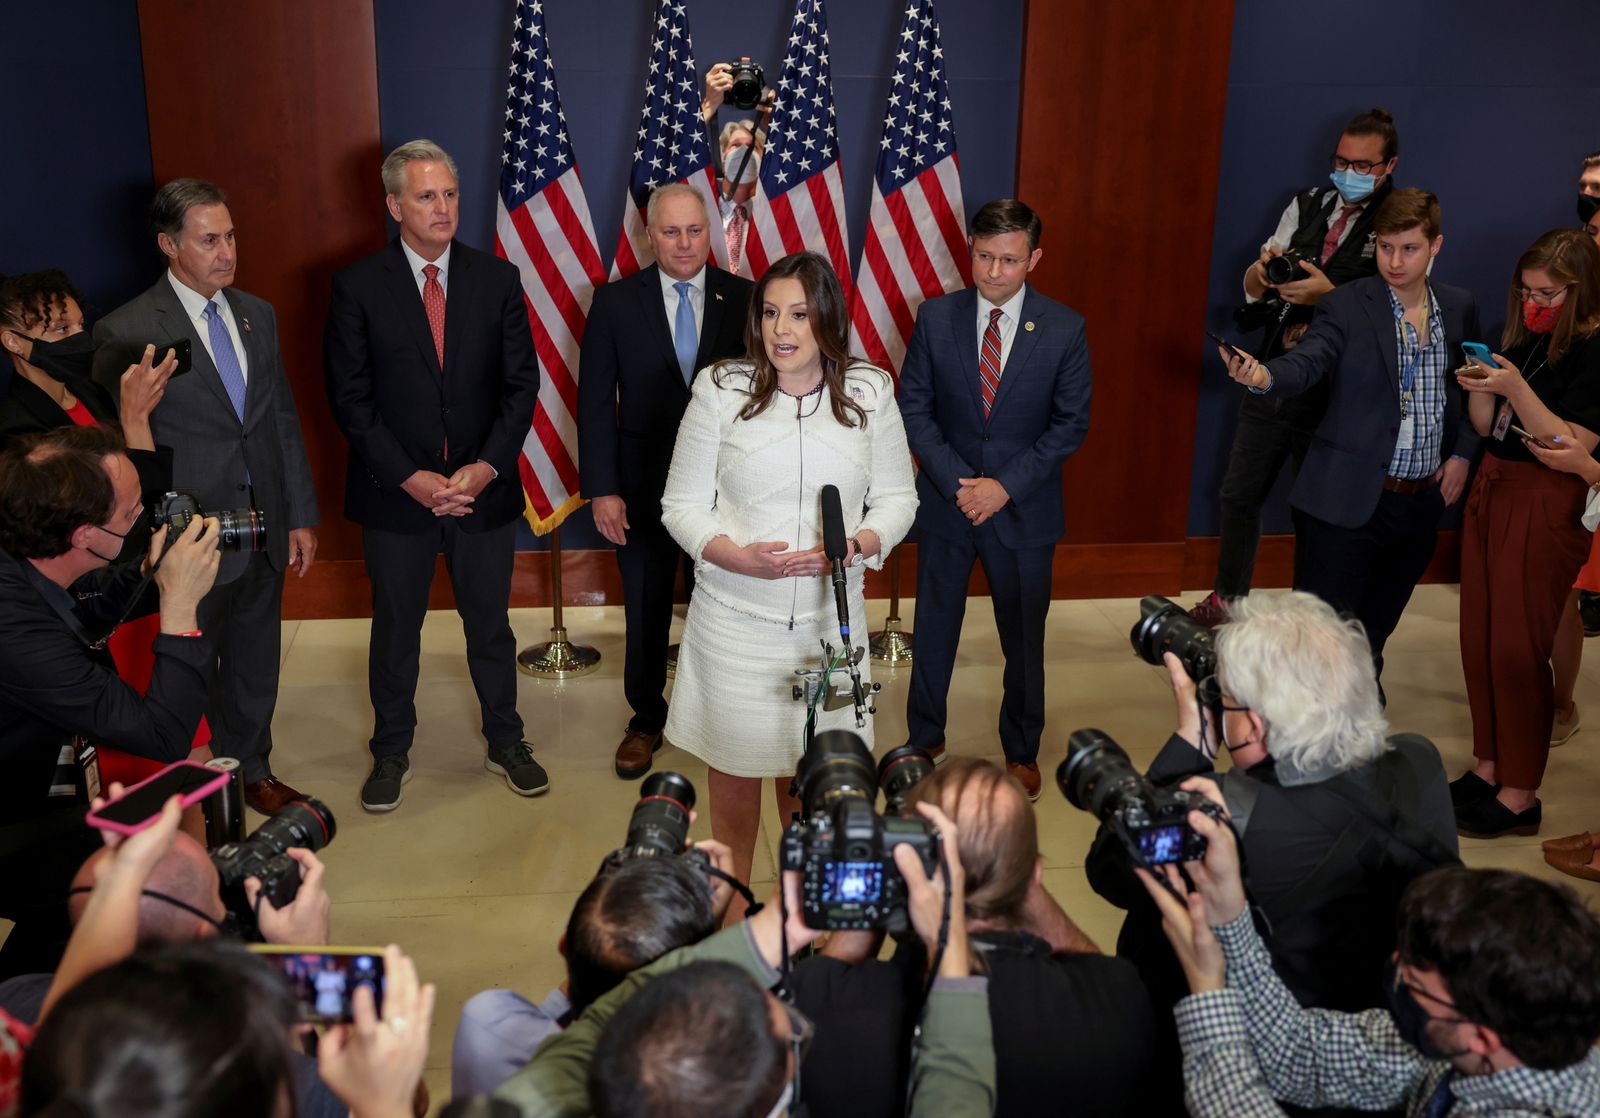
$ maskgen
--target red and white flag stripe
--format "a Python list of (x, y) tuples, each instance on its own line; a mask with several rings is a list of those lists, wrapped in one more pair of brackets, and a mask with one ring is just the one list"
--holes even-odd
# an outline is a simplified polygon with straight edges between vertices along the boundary
[(750, 278), (760, 277), (773, 261), (794, 252), (809, 251), (818, 253), (831, 262), (848, 299), (851, 288), (841, 166), (837, 160), (822, 171), (809, 177), (795, 187), (768, 200), (763, 190), (758, 190), (752, 208), (752, 226), (739, 272)]

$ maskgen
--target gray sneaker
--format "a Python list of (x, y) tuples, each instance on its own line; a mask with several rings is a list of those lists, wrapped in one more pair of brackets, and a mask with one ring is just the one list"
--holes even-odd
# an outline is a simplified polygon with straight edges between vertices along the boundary
[(407, 757), (396, 755), (376, 760), (372, 773), (363, 785), (360, 796), (361, 805), (367, 812), (378, 813), (390, 812), (398, 807), (402, 799), (402, 786), (412, 778)]
[(530, 797), (540, 795), (548, 791), (549, 781), (547, 773), (533, 758), (531, 745), (524, 740), (507, 746), (489, 746), (485, 767), (488, 771), (504, 776), (511, 790), (521, 796)]

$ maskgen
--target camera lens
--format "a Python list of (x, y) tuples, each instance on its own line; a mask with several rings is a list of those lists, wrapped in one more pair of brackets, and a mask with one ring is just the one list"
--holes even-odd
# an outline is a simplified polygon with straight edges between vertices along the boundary
[(869, 751), (860, 735), (846, 730), (831, 730), (817, 733), (801, 759), (797, 780), (804, 812), (807, 816), (815, 814), (841, 798), (850, 797), (874, 800), (877, 792), (876, 771)]
[(889, 814), (899, 814), (903, 807), (906, 797), (914, 787), (933, 772), (934, 764), (929, 754), (918, 746), (903, 745), (886, 753), (879, 763), (877, 772), (879, 785), (883, 791)]
[(224, 510), (215, 514), (219, 524), (219, 546), (222, 550), (248, 552), (261, 551), (266, 547), (265, 514), (259, 510), (246, 508), (237, 510)]
[(1266, 262), (1264, 270), (1269, 284), (1276, 285), (1289, 283), (1306, 277), (1300, 265), (1300, 257), (1293, 253), (1287, 253), (1280, 256), (1272, 257)]
[(259, 842), (269, 847), (276, 853), (282, 853), (290, 847), (300, 847), (316, 852), (332, 841), (336, 833), (336, 824), (332, 813), (321, 801), (308, 797), (285, 806), (252, 834), (246, 842)]
[(1161, 596), (1145, 596), (1140, 603), (1141, 617), (1129, 633), (1133, 649), (1146, 663), (1162, 666), (1164, 653), (1171, 652), (1177, 656), (1192, 680), (1199, 682), (1216, 673), (1216, 663), (1213, 632), (1194, 620), (1177, 604)]
[(1102, 730), (1087, 728), (1075, 731), (1069, 736), (1066, 757), (1057, 769), (1057, 783), (1065, 798), (1076, 808), (1087, 811), (1103, 821), (1127, 801), (1141, 797), (1144, 782), (1123, 749)]
[(681, 853), (687, 844), (690, 821), (689, 814), (696, 800), (695, 788), (688, 779), (674, 772), (662, 772), (649, 776), (641, 787), (641, 796), (632, 814), (623, 848), (627, 856), (672, 856)]
[(745, 55), (732, 64), (732, 84), (726, 95), (727, 101), (736, 108), (747, 111), (755, 109), (760, 103), (765, 85), (764, 76), (761, 66)]

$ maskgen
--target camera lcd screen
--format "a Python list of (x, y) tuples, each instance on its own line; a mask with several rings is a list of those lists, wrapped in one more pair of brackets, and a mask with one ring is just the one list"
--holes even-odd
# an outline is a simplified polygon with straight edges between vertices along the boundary
[(1175, 863), (1183, 859), (1186, 824), (1180, 823), (1146, 829), (1139, 834), (1139, 851), (1146, 863), (1152, 865)]
[(864, 903), (875, 902), (881, 899), (883, 884), (883, 867), (877, 862), (827, 862), (825, 866), (822, 895), (822, 903)]
[(375, 1010), (381, 1014), (385, 975), (383, 952), (373, 949), (338, 949), (292, 948), (275, 950), (265, 945), (251, 945), (252, 951), (265, 957), (279, 971), (297, 1001), (301, 1020), (313, 1024), (347, 1023), (353, 1020), (352, 999), (357, 989), (365, 985), (372, 990)]

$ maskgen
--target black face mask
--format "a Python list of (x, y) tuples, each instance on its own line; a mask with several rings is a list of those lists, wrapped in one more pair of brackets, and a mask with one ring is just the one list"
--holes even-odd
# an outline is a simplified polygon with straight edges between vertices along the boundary
[(1391, 959), (1386, 968), (1385, 987), (1389, 1010), (1400, 1038), (1428, 1060), (1448, 1061), (1466, 1053), (1466, 1049), (1451, 1051), (1439, 1048), (1428, 1036), (1428, 1025), (1436, 1020), (1448, 1023), (1468, 1023), (1466, 1018), (1433, 1018), (1401, 979), (1398, 964)]
[(32, 350), (27, 362), (57, 380), (67, 384), (91, 380), (96, 347), (91, 335), (86, 331), (52, 342), (33, 339)]
[(1580, 224), (1587, 224), (1600, 210), (1600, 196), (1584, 194), (1578, 196), (1576, 210)]

